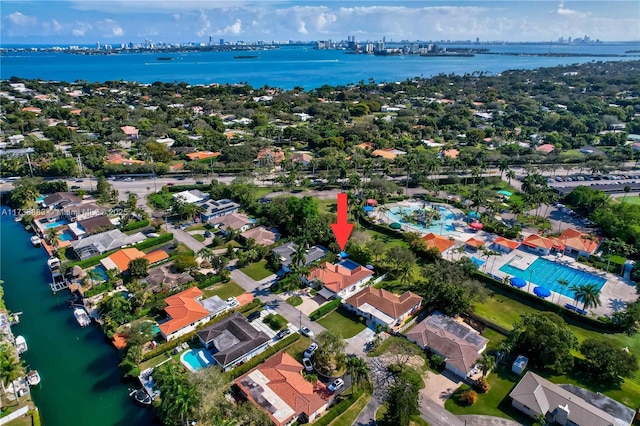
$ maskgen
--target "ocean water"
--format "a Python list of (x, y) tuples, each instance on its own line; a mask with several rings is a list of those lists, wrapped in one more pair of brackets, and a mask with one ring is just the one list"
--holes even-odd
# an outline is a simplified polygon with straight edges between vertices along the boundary
[[(640, 59), (639, 55), (622, 57), (559, 57), (480, 55), (472, 57), (421, 57), (417, 55), (391, 56), (356, 55), (334, 50), (315, 50), (310, 47), (295, 46), (255, 52), (198, 52), (176, 53), (123, 53), (112, 55), (88, 55), (46, 52), (11, 52), (1, 56), (0, 78), (5, 79), (14, 76), (47, 80), (68, 81), (84, 80), (91, 81), (121, 80), (151, 83), (156, 81), (169, 82), (186, 82), (190, 84), (229, 83), (248, 83), (255, 87), (267, 85), (287, 89), (299, 86), (309, 90), (324, 85), (338, 85), (367, 81), (371, 78), (378, 82), (400, 81), (416, 77), (428, 77), (443, 73), (462, 74), (476, 72), (498, 73), (510, 69), (527, 69), (596, 61)], [(451, 47), (475, 47), (488, 48), (492, 52), (608, 54), (623, 55), (626, 50), (639, 48), (631, 44), (613, 45), (569, 46), (563, 45), (502, 45), (456, 46)], [(246, 53), (259, 56), (254, 59), (233, 59), (237, 55)], [(172, 60), (156, 60), (159, 56), (175, 58)]]

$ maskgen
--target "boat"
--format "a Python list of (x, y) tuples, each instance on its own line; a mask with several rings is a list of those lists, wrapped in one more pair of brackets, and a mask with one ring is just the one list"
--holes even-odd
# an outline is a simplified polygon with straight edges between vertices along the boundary
[(41, 379), (39, 373), (35, 370), (31, 370), (26, 374), (26, 378), (29, 385), (32, 386), (36, 386), (40, 383)]
[(33, 235), (30, 240), (34, 247), (40, 247), (41, 245), (41, 239), (37, 236)]
[(129, 395), (136, 403), (142, 406), (149, 407), (152, 405), (153, 399), (147, 392), (144, 387), (139, 389), (131, 389)]
[(15, 341), (16, 349), (19, 356), (28, 350), (28, 345), (27, 347), (26, 339), (22, 336), (20, 335), (15, 338)]
[(52, 271), (58, 269), (60, 266), (60, 259), (56, 257), (52, 257), (47, 260), (47, 264), (50, 270)]
[(169, 61), (175, 59), (172, 57), (157, 57), (156, 59), (160, 61)]
[(78, 308), (74, 309), (73, 314), (77, 321), (80, 326), (83, 327), (87, 326), (91, 324), (91, 320), (89, 316), (86, 311), (82, 308)]
[(260, 57), (257, 55), (238, 55), (234, 56), (234, 59), (254, 59)]

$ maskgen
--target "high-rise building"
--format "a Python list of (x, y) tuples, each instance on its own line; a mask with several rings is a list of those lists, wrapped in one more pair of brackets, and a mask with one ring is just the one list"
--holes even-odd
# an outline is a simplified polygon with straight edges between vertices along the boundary
[(100, 41), (96, 42), (96, 49), (99, 50), (100, 50), (101, 46), (100, 42), (98, 42)]
[(221, 45), (221, 46), (225, 44), (224, 40), (225, 39), (221, 38), (219, 40), (219, 45)]

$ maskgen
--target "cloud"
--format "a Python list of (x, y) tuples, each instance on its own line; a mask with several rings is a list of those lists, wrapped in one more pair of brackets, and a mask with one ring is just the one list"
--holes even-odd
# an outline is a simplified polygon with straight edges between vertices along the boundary
[(211, 30), (211, 22), (204, 10), (201, 10), (200, 13), (198, 20), (199, 25), (199, 29), (197, 30), (195, 34), (200, 37), (203, 37), (210, 34)]
[(7, 15), (7, 19), (12, 25), (19, 26), (34, 25), (37, 21), (37, 17), (25, 15), (20, 12), (14, 12), (14, 13)]
[(217, 30), (215, 34), (218, 35), (238, 35), (242, 33), (242, 21), (238, 18), (233, 24), (226, 27), (221, 30)]
[(106, 19), (96, 22), (96, 26), (101, 33), (102, 36), (106, 38), (119, 37), (123, 36), (125, 32), (121, 26), (115, 21), (111, 19)]
[(76, 26), (72, 31), (72, 35), (79, 37), (83, 37), (87, 32), (93, 29), (93, 27), (91, 24), (84, 22), (80, 22), (76, 21)]
[(556, 14), (563, 16), (571, 17), (584, 18), (588, 17), (591, 14), (577, 11), (577, 10), (567, 8), (564, 6), (564, 2), (561, 2), (558, 6), (558, 7), (555, 11)]

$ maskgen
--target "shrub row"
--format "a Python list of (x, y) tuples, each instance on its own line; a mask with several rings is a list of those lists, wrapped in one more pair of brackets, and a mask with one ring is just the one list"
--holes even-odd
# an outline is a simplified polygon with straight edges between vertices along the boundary
[(233, 380), (254, 368), (265, 361), (268, 358), (283, 350), (295, 342), (301, 337), (298, 333), (294, 333), (281, 341), (270, 347), (265, 351), (243, 364), (230, 371), (224, 373), (229, 381)]
[(170, 193), (175, 193), (184, 191), (195, 190), (207, 191), (210, 189), (211, 185), (204, 184), (198, 185), (194, 184), (192, 185), (180, 185), (170, 186), (166, 187)]
[(173, 240), (173, 233), (167, 233), (155, 238), (149, 238), (133, 246), (139, 250), (143, 250), (157, 245), (165, 243)]
[(315, 321), (320, 318), (332, 311), (336, 309), (340, 305), (342, 298), (337, 298), (321, 306), (309, 315), (310, 320)]
[(343, 413), (357, 401), (364, 392), (364, 389), (360, 389), (354, 393), (350, 395), (345, 399), (340, 402), (333, 407), (325, 414), (313, 423), (316, 426), (325, 426), (332, 422), (336, 418)]
[(150, 221), (147, 219), (144, 220), (136, 221), (129, 224), (119, 229), (123, 232), (131, 231), (143, 228), (149, 226)]
[(215, 276), (209, 277), (201, 281), (196, 284), (198, 288), (203, 289), (223, 281), (222, 277), (218, 275), (213, 275)]

